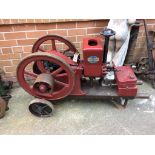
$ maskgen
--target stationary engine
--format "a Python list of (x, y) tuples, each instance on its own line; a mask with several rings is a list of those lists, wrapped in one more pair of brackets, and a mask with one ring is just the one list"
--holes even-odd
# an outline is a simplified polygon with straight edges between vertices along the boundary
[[(68, 96), (75, 98), (108, 98), (112, 99), (119, 98), (124, 99), (123, 106), (125, 107), (128, 99), (142, 97), (149, 97), (145, 94), (137, 93), (137, 79), (131, 67), (129, 66), (120, 66), (122, 67), (109, 66), (106, 61), (108, 49), (109, 39), (110, 36), (115, 35), (114, 31), (110, 29), (106, 29), (101, 33), (105, 38), (100, 37), (84, 38), (83, 43), (83, 58), (80, 58), (77, 50), (73, 44), (67, 40), (60, 36), (52, 35), (45, 36), (36, 41), (32, 49), (32, 54), (23, 59), (19, 64), (17, 68), (17, 78), (20, 85), (30, 94), (39, 99), (35, 99), (31, 104), (29, 108), (32, 113), (38, 116), (49, 116), (52, 112), (51, 107), (49, 102), (47, 105), (47, 101), (53, 101), (62, 99)], [(110, 72), (114, 72), (114, 79), (110, 83), (106, 83), (104, 77)], [(44, 49), (44, 43), (50, 40), (52, 49)], [(66, 49), (62, 50), (58, 49), (57, 42), (65, 45)]]

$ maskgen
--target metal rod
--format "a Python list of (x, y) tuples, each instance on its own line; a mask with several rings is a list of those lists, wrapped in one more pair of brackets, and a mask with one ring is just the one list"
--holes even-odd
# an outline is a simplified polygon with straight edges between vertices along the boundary
[(152, 46), (148, 33), (146, 20), (145, 19), (143, 20), (144, 24), (145, 32), (146, 36), (147, 48), (148, 53), (149, 65), (149, 69), (150, 71), (154, 69), (154, 64), (152, 52)]
[(104, 51), (103, 54), (103, 63), (106, 63), (107, 59), (107, 56), (109, 44), (109, 37), (105, 37)]

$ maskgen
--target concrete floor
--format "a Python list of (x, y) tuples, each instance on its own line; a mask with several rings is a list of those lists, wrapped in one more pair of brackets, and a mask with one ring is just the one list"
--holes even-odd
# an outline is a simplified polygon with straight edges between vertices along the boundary
[(140, 90), (147, 90), (151, 95), (150, 99), (138, 99), (130, 100), (128, 104), (126, 109), (117, 109), (113, 106), (112, 102), (103, 100), (68, 100), (62, 101), (55, 106), (56, 110), (54, 116), (46, 118), (39, 118), (31, 114), (28, 109), (29, 102), (34, 98), (28, 94), (21, 88), (14, 88), (12, 92), (12, 98), (9, 103), (9, 111), (6, 112), (6, 116), (2, 119), (0, 119), (0, 134), (79, 134), (104, 134), (108, 135), (117, 134), (121, 135), (128, 134), (126, 135), (135, 134), (155, 134), (155, 90), (152, 89), (150, 85), (145, 83)]

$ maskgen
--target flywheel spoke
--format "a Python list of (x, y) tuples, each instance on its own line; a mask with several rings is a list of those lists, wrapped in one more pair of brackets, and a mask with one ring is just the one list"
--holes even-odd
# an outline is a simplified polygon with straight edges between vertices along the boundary
[(32, 77), (37, 78), (37, 75), (31, 72), (25, 71), (24, 70), (24, 74)]
[(67, 77), (68, 76), (67, 73), (60, 73), (62, 74), (58, 74), (54, 77), (58, 78), (61, 77)]
[(39, 46), (39, 50), (43, 52), (47, 52), (47, 51), (40, 47)]
[(51, 74), (52, 76), (56, 76), (58, 74), (62, 71), (63, 71), (62, 67), (59, 67), (59, 68), (52, 72)]
[(55, 78), (54, 82), (59, 85), (64, 87), (68, 87), (68, 84), (65, 83), (57, 80)]
[(55, 41), (54, 39), (51, 40), (52, 44), (52, 50), (56, 50), (56, 46)]
[(63, 53), (70, 51), (70, 48), (69, 48), (65, 50), (64, 49)]

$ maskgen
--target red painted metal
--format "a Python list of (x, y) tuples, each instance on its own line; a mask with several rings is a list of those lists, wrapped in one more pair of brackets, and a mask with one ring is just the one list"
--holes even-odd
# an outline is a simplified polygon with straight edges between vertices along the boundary
[(84, 38), (83, 41), (83, 51), (84, 63), (83, 61), (84, 67), (84, 75), (90, 77), (102, 77), (102, 69), (103, 53), (103, 46), (102, 39), (100, 38)]
[[(53, 51), (48, 51), (45, 53), (53, 54), (61, 58), (70, 65), (77, 65), (77, 63), (76, 63), (66, 56), (59, 52)], [(36, 64), (37, 62), (37, 66), (41, 72), (46, 72), (46, 69), (44, 64), (43, 61), (37, 61)], [(31, 72), (31, 74), (32, 74), (32, 73)]]
[(65, 55), (61, 53), (56, 51), (51, 51), (53, 52), (49, 51), (48, 50), (49, 53), (54, 54), (61, 58), (69, 64), (72, 65), (77, 65), (77, 63), (76, 63), (71, 59), (69, 58)]
[(77, 66), (79, 67), (71, 67), (74, 69), (75, 75), (75, 84), (73, 90), (70, 95), (79, 96), (83, 96), (87, 94), (81, 89), (81, 80), (83, 69), (83, 67), (81, 66)]
[[(68, 64), (75, 65), (75, 61), (74, 63), (70, 58), (71, 55), (73, 57), (74, 54), (78, 52), (74, 45), (68, 40), (60, 36), (54, 35), (47, 35), (45, 36), (44, 36), (38, 39), (34, 44), (32, 48), (32, 53), (38, 52), (39, 51), (44, 52), (53, 53), (59, 56), (67, 62)], [(39, 68), (43, 73), (45, 67), (42, 62), (37, 62), (35, 67), (36, 69)], [(47, 41), (49, 45), (49, 41), (50, 42), (52, 46), (52, 49), (46, 50), (48, 49), (44, 49), (44, 44), (47, 44)], [(58, 42), (66, 46), (66, 50), (65, 48), (64, 50), (58, 49), (57, 44)], [(68, 51), (72, 53), (70, 54), (69, 55), (69, 56), (66, 56)], [(62, 51), (60, 52), (59, 52), (60, 50)]]
[[(69, 95), (72, 91), (74, 86), (75, 80), (74, 73), (70, 66), (64, 60), (57, 56), (53, 54), (38, 52), (36, 53), (32, 54), (21, 61), (17, 68), (17, 78), (19, 83), (27, 92), (36, 97), (45, 99), (50, 100), (57, 100), (65, 97)], [(27, 71), (25, 72), (26, 67), (33, 62), (35, 62), (36, 61), (48, 61), (56, 64), (62, 68), (63, 70), (63, 74), (63, 75), (59, 77), (58, 75), (61, 75), (62, 73), (58, 72), (54, 75), (53, 74), (54, 84), (53, 92), (51, 93), (41, 93), (35, 89), (26, 81), (25, 74), (35, 79), (34, 72), (33, 74), (30, 72)], [(36, 79), (37, 77), (39, 75), (36, 75)], [(50, 73), (51, 75), (52, 73), (52, 72)], [(48, 71), (46, 72), (49, 73)], [(33, 75), (32, 77), (31, 74)], [(30, 74), (27, 74), (28, 73)], [(67, 74), (64, 74), (65, 73)]]
[[(88, 86), (88, 89), (83, 89), (87, 83), (81, 80), (88, 79), (92, 77), (96, 78), (97, 77), (101, 77), (98, 79), (102, 80), (109, 70), (106, 64), (103, 63), (103, 54), (104, 56), (103, 42), (101, 38), (85, 38), (83, 41), (83, 59), (78, 61), (78, 63), (73, 62), (73, 60), (68, 57), (63, 53), (60, 53), (55, 44), (56, 40), (58, 40), (68, 45), (68, 49), (65, 52), (68, 50), (72, 50), (75, 54), (77, 51), (73, 45), (68, 41), (62, 37), (50, 35), (51, 36), (46, 36), (39, 39), (34, 45), (32, 50), (33, 54), (23, 59), (18, 66), (17, 71), (17, 78), (19, 83), (27, 92), (36, 97), (41, 98), (48, 100), (56, 100), (61, 99), (68, 96), (80, 96), (78, 97), (93, 95), (91, 96), (95, 96), (95, 91), (97, 96), (103, 96), (105, 89), (101, 89), (102, 87), (98, 80), (98, 82), (94, 88)], [(114, 95), (117, 97), (121, 96), (124, 97), (135, 97), (137, 93), (137, 89), (136, 82), (137, 84), (137, 79), (131, 67), (127, 66), (123, 66), (119, 67), (111, 67), (116, 69), (115, 76), (116, 81), (115, 86), (117, 83), (117, 89), (113, 90), (115, 95), (117, 90), (118, 96)], [(35, 80), (43, 73), (45, 73), (51, 76), (53, 80), (52, 85), (52, 91), (47, 93), (47, 87), (41, 83), (38, 88), (39, 92), (31, 86), (26, 80), (25, 76), (29, 76)], [(32, 70), (31, 72), (26, 70), (26, 66), (27, 66), (33, 62), (36, 62), (37, 66), (41, 73), (35, 74)], [(45, 50), (40, 47), (44, 42), (51, 40), (52, 48), (51, 50)], [(54, 70), (50, 70), (50, 69), (46, 67), (45, 62), (53, 63), (60, 66)], [(41, 80), (39, 80), (40, 83), (43, 82), (50, 84), (49, 80), (46, 81), (46, 76)], [(38, 50), (43, 51), (38, 53)], [(111, 96), (106, 95), (110, 98)]]
[(60, 41), (58, 42), (63, 43), (67, 46), (67, 49), (63, 51), (64, 55), (66, 53), (64, 52), (71, 51), (74, 53), (78, 52), (74, 45), (69, 41), (66, 39), (62, 37), (55, 35), (47, 35), (45, 36), (44, 36), (38, 39), (34, 44), (32, 48), (32, 53), (40, 51), (45, 52), (46, 52), (48, 51), (44, 49), (40, 46), (43, 44), (48, 41), (51, 41), (52, 49), (49, 51), (59, 51), (59, 49), (57, 49), (56, 45), (56, 41)]
[(118, 90), (118, 94), (121, 96), (136, 96), (137, 92), (137, 79), (134, 73), (134, 72), (130, 66), (122, 66), (120, 67), (116, 67), (116, 69), (115, 76)]

